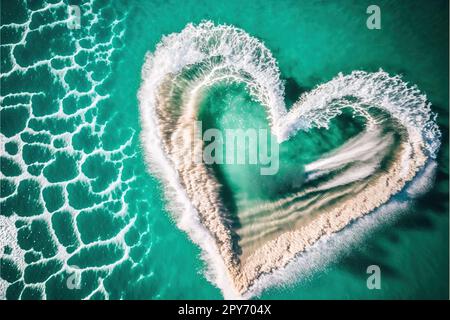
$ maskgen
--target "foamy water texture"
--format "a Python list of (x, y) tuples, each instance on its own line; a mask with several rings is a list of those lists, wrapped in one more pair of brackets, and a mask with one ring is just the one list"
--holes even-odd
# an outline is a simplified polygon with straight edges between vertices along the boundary
[[(62, 1), (54, 3), (12, 5), (14, 12), (9, 23), (3, 19), (1, 29), (2, 34), (1, 143), (1, 204), (0, 227), (1, 265), (0, 298), (14, 299), (19, 298), (109, 298), (103, 284), (115, 268), (132, 259), (130, 255), (134, 245), (130, 238), (136, 216), (128, 209), (130, 201), (125, 198), (135, 177), (125, 170), (127, 159), (135, 158), (135, 151), (129, 149), (135, 133), (131, 131), (118, 138), (114, 133), (114, 117), (105, 103), (110, 95), (103, 88), (110, 73), (113, 54), (122, 36), (122, 14), (120, 18), (112, 7), (97, 4), (93, 1), (83, 3), (80, 7), (83, 26), (79, 30), (67, 28), (67, 4)], [(81, 283), (81, 290), (70, 290), (66, 282), (69, 278), (72, 284)], [(114, 143), (121, 139), (118, 148)], [(99, 32), (109, 30), (114, 32)]]
[[(414, 86), (408, 85), (398, 76), (392, 76), (381, 70), (374, 73), (355, 71), (347, 75), (342, 74), (304, 94), (288, 110), (284, 101), (284, 87), (275, 58), (262, 42), (235, 27), (205, 22), (197, 25), (188, 24), (183, 31), (164, 37), (154, 52), (148, 54), (142, 73), (143, 79), (139, 94), (142, 126), (142, 141), (150, 168), (164, 183), (170, 208), (178, 223), (203, 250), (205, 259), (209, 265), (208, 276), (221, 289), (226, 297), (250, 297), (283, 278), (292, 276), (288, 265), (299, 261), (299, 257), (321, 243), (332, 243), (337, 232), (357, 227), (345, 228), (351, 222), (393, 201), (393, 196), (402, 191), (435, 156), (440, 144), (440, 134), (426, 97)], [(210, 168), (187, 157), (193, 145), (202, 145), (195, 126), (201, 102), (210, 87), (218, 83), (245, 83), (252, 98), (265, 109), (272, 132), (280, 143), (293, 138), (297, 132), (328, 127), (330, 121), (349, 109), (355, 117), (364, 118), (365, 129), (342, 145), (304, 167), (304, 183), (299, 190), (295, 190), (276, 199), (260, 202), (251, 209), (238, 213), (240, 227), (230, 227), (227, 203), (223, 202), (221, 185)], [(420, 182), (422, 190), (429, 183), (431, 174), (428, 168)], [(329, 257), (340, 247), (336, 245), (325, 251)], [(384, 207), (384, 212), (396, 205)], [(300, 259), (306, 267), (305, 256)]]

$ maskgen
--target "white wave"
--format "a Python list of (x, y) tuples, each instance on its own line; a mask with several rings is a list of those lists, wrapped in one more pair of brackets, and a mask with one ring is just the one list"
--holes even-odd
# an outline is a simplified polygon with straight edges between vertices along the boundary
[(330, 264), (337, 262), (342, 257), (351, 253), (352, 249), (360, 246), (368, 231), (374, 231), (379, 225), (393, 223), (407, 212), (410, 201), (404, 200), (402, 201), (394, 200), (376, 210), (370, 214), (362, 217), (357, 220), (350, 226), (337, 233), (331, 235), (325, 236), (304, 252), (296, 257), (288, 264), (284, 267), (273, 271), (272, 273), (263, 275), (250, 289), (243, 297), (247, 299), (260, 296), (264, 290), (273, 287), (289, 287), (295, 284), (308, 282), (315, 272), (326, 270)]
[[(186, 110), (192, 116), (196, 111), (193, 101), (202, 87), (210, 86), (219, 81), (237, 81), (244, 82), (253, 98), (262, 104), (266, 109), (273, 133), (281, 142), (287, 139), (298, 130), (307, 130), (313, 127), (327, 127), (331, 119), (342, 113), (343, 109), (350, 107), (356, 113), (366, 118), (369, 127), (376, 127), (378, 120), (370, 115), (370, 110), (375, 107), (384, 111), (406, 128), (410, 142), (414, 146), (419, 145), (426, 156), (434, 157), (439, 147), (441, 134), (434, 121), (435, 117), (425, 96), (415, 86), (409, 86), (398, 76), (391, 76), (382, 70), (374, 73), (355, 71), (348, 75), (340, 74), (330, 81), (301, 96), (288, 112), (284, 102), (284, 87), (276, 61), (262, 42), (233, 26), (221, 25), (217, 26), (210, 22), (204, 22), (196, 26), (190, 23), (180, 32), (163, 37), (153, 54), (149, 53), (143, 66), (141, 87), (139, 93), (142, 128), (142, 142), (151, 170), (163, 180), (170, 208), (174, 213), (179, 227), (188, 232), (191, 237), (204, 251), (204, 258), (208, 263), (207, 275), (221, 289), (225, 297), (235, 297), (240, 295), (229, 282), (227, 269), (209, 230), (201, 223), (198, 212), (186, 191), (176, 167), (182, 154), (168, 154), (160, 128), (162, 124), (157, 109), (159, 90), (168, 77), (179, 75), (186, 68), (204, 63), (203, 71), (193, 79), (184, 79), (191, 84)], [(361, 144), (350, 152), (342, 152), (311, 165), (309, 170), (326, 169), (349, 162), (371, 150), (370, 146), (383, 149), (386, 145), (380, 144)], [(352, 176), (351, 180), (358, 179), (371, 173), (377, 161), (360, 169), (359, 176)], [(407, 163), (405, 171), (410, 172), (415, 170)], [(346, 183), (346, 181), (337, 179), (335, 185)], [(200, 201), (211, 201), (207, 195)], [(405, 151), (405, 162), (410, 153)], [(216, 220), (220, 222), (220, 217), (211, 217)], [(197, 203), (202, 195), (197, 195)]]
[(415, 198), (420, 196), (424, 194), (429, 191), (432, 186), (433, 186), (436, 174), (437, 166), (437, 161), (429, 161), (420, 173), (418, 173), (416, 178), (413, 183), (412, 183), (407, 187), (406, 191), (409, 197)]
[(303, 253), (294, 258), (288, 265), (273, 272), (262, 276), (259, 280), (243, 297), (247, 299), (259, 296), (267, 289), (271, 287), (288, 287), (298, 283), (308, 282), (314, 272), (321, 270), (325, 270), (329, 265), (336, 262), (342, 257), (346, 255), (351, 254), (351, 250), (362, 244), (364, 238), (368, 232), (374, 230), (381, 225), (389, 224), (393, 224), (407, 212), (409, 207), (414, 204), (415, 198), (426, 192), (432, 187), (437, 165), (436, 161), (429, 161), (420, 171), (417, 175), (417, 178), (412, 181), (406, 189), (406, 197), (396, 198), (385, 204), (369, 214), (358, 219), (350, 226), (335, 234), (326, 236), (320, 240)]

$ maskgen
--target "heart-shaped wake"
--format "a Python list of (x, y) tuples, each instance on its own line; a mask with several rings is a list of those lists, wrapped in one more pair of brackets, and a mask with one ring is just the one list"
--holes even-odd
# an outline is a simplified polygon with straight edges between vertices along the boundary
[[(284, 103), (284, 89), (277, 64), (270, 51), (258, 40), (237, 28), (206, 22), (196, 26), (189, 24), (182, 32), (164, 37), (153, 54), (148, 54), (143, 70), (143, 80), (139, 94), (142, 125), (142, 141), (152, 173), (157, 174), (164, 183), (170, 208), (178, 223), (207, 254), (213, 269), (224, 270), (225, 278), (216, 280), (219, 285), (228, 279), (239, 294), (247, 292), (261, 276), (285, 266), (297, 255), (306, 250), (324, 236), (339, 232), (352, 221), (372, 211), (388, 201), (405, 186), (437, 151), (440, 144), (440, 133), (425, 96), (415, 87), (409, 86), (397, 76), (390, 76), (382, 70), (374, 73), (355, 71), (348, 75), (341, 75), (303, 95), (288, 111)], [(231, 229), (226, 205), (221, 197), (221, 186), (213, 171), (204, 163), (194, 160), (203, 147), (196, 125), (200, 102), (205, 89), (219, 82), (231, 83), (243, 82), (251, 96), (265, 108), (273, 134), (280, 143), (289, 139), (299, 130), (307, 131), (313, 128), (327, 128), (330, 121), (346, 109), (365, 119), (366, 129), (343, 145), (305, 166), (306, 184), (299, 190), (241, 213), (239, 217), (245, 225), (238, 230)], [(241, 241), (235, 241), (237, 232)]]

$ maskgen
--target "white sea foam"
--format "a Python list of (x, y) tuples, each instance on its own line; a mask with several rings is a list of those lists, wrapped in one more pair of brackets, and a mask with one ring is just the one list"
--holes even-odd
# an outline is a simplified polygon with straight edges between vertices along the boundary
[[(2, 258), (13, 261), (13, 265), (18, 268), (21, 275), (14, 283), (24, 283), (24, 288), (37, 288), (43, 300), (47, 297), (45, 286), (48, 280), (36, 283), (27, 283), (24, 276), (26, 267), (50, 260), (34, 249), (22, 249), (17, 238), (18, 231), (36, 221), (43, 222), (49, 233), (51, 239), (46, 239), (56, 247), (56, 254), (51, 258), (59, 261), (62, 267), (51, 276), (74, 272), (75, 268), (68, 263), (69, 259), (84, 249), (93, 247), (97, 245), (114, 244), (123, 250), (123, 256), (118, 260), (103, 266), (82, 268), (81, 272), (89, 270), (100, 270), (108, 273), (125, 261), (129, 260), (129, 248), (125, 241), (125, 235), (134, 224), (136, 217), (127, 217), (127, 223), (116, 235), (109, 239), (84, 244), (77, 226), (76, 219), (80, 212), (69, 205), (67, 187), (69, 183), (82, 182), (89, 186), (90, 192), (94, 193), (91, 184), (95, 179), (88, 178), (82, 172), (82, 165), (89, 156), (101, 155), (110, 160), (114, 157), (124, 159), (135, 155), (125, 156), (122, 150), (131, 144), (132, 137), (122, 146), (116, 150), (103, 150), (102, 146), (96, 146), (95, 150), (88, 154), (81, 150), (77, 150), (71, 145), (73, 137), (84, 128), (90, 128), (93, 132), (97, 125), (101, 129), (96, 136), (101, 137), (105, 124), (96, 124), (96, 118), (90, 123), (86, 119), (87, 112), (95, 110), (99, 102), (108, 98), (96, 90), (108, 76), (108, 72), (100, 78), (93, 78), (93, 72), (85, 70), (86, 65), (76, 59), (79, 54), (96, 54), (95, 63), (102, 62), (109, 66), (112, 61), (111, 57), (114, 51), (113, 40), (122, 37), (122, 33), (110, 35), (109, 39), (92, 44), (92, 46), (82, 45), (83, 41), (90, 43), (95, 36), (94, 28), (102, 18), (102, 11), (95, 10), (95, 0), (91, 0), (79, 5), (84, 23), (82, 32), (74, 32), (64, 40), (68, 43), (73, 43), (75, 50), (64, 55), (50, 54), (44, 59), (32, 62), (28, 65), (20, 64), (14, 52), (30, 45), (34, 45), (32, 36), (59, 27), (64, 29), (67, 25), (67, 2), (45, 3), (43, 7), (32, 10), (26, 7), (27, 19), (22, 23), (1, 24), (0, 30), (16, 31), (20, 37), (19, 41), (12, 43), (5, 43), (3, 39), (1, 46), (5, 53), (5, 65), (0, 76), (7, 83), (11, 78), (18, 79), (36, 70), (44, 70), (43, 75), (47, 72), (54, 84), (61, 86), (63, 93), (62, 97), (53, 97), (58, 108), (51, 114), (39, 115), (33, 114), (33, 98), (45, 96), (48, 92), (9, 92), (3, 86), (0, 101), (2, 110), (26, 107), (28, 114), (27, 126), (23, 130), (8, 138), (1, 133), (1, 156), (14, 162), (21, 168), (21, 174), (17, 176), (6, 176), (0, 172), (0, 179), (14, 182), (16, 191), (6, 197), (2, 197), (2, 201), (8, 201), (17, 196), (17, 186), (24, 180), (31, 179), (40, 185), (40, 189), (50, 186), (59, 186), (63, 188), (64, 202), (60, 210), (70, 212), (76, 239), (79, 244), (77, 248), (69, 253), (66, 247), (61, 243), (52, 227), (52, 213), (47, 209), (41, 191), (38, 200), (43, 209), (43, 213), (28, 212), (29, 216), (20, 216), (16, 214), (17, 207), (13, 201), (9, 208), (13, 213), (9, 216), (0, 215), (0, 250), (9, 246), (11, 253), (0, 252)], [(21, 134), (42, 134), (49, 136), (50, 143), (32, 143), (47, 149), (53, 157), (57, 152), (64, 152), (76, 159), (78, 175), (70, 181), (52, 183), (42, 173), (34, 175), (29, 173), (27, 164), (23, 158), (23, 149), (28, 143), (22, 140)], [(53, 135), (48, 128), (34, 129), (29, 125), (32, 120), (46, 120), (57, 119), (72, 120), (79, 116), (84, 122), (73, 131)], [(119, 175), (105, 190), (98, 193), (103, 198), (88, 209), (100, 208), (115, 194), (120, 194), (121, 210), (117, 215), (125, 215), (127, 211), (125, 196), (128, 187), (120, 190), (124, 184), (131, 182), (133, 178), (126, 180)], [(86, 92), (80, 92), (67, 81), (66, 75), (71, 71), (78, 72), (86, 77), (89, 87)], [(63, 104), (72, 98), (91, 98), (90, 103), (86, 107), (77, 109), (72, 113), (65, 113)], [(109, 298), (103, 284), (103, 279), (100, 277), (97, 289), (84, 298), (88, 299), (96, 293), (102, 293), (104, 297)], [(0, 278), (0, 299), (5, 299), (7, 287), (12, 284)], [(17, 154), (8, 154), (5, 150), (6, 143), (15, 143), (18, 147)], [(27, 264), (24, 258), (25, 253), (31, 253), (38, 256), (38, 260)], [(109, 26), (114, 27), (123, 20), (112, 18)], [(58, 140), (65, 141), (65, 146), (56, 148), (53, 143)], [(38, 18), (42, 15), (56, 17), (51, 20)], [(62, 67), (55, 67), (54, 62), (64, 62)], [(44, 166), (50, 164), (54, 159), (40, 163)], [(27, 236), (32, 238), (33, 232), (29, 229)], [(15, 226), (16, 222), (23, 223), (22, 227)], [(43, 80), (37, 78), (36, 83)], [(39, 21), (39, 25), (32, 25)]]
[(417, 174), (417, 178), (413, 180), (405, 190), (407, 196), (394, 199), (365, 216), (363, 216), (357, 220), (349, 227), (335, 234), (326, 236), (318, 241), (304, 252), (296, 257), (288, 264), (285, 267), (275, 270), (271, 273), (263, 275), (250, 289), (243, 297), (247, 299), (261, 295), (264, 290), (273, 287), (289, 287), (296, 283), (308, 282), (314, 272), (326, 270), (329, 264), (338, 262), (340, 258), (350, 254), (354, 248), (361, 246), (368, 232), (375, 230), (382, 225), (389, 224), (393, 224), (400, 218), (408, 213), (408, 208), (414, 204), (414, 198), (426, 192), (432, 185), (435, 174), (437, 163), (432, 160), (427, 163)]
[(368, 215), (362, 217), (357, 220), (350, 226), (337, 233), (323, 237), (304, 252), (300, 254), (284, 267), (273, 271), (272, 273), (262, 275), (258, 281), (242, 296), (247, 299), (256, 297), (262, 294), (264, 290), (273, 287), (289, 287), (295, 284), (308, 282), (315, 272), (325, 271), (330, 264), (338, 262), (339, 259), (351, 253), (351, 250), (359, 246), (363, 245), (363, 241), (368, 232), (372, 231), (382, 224), (394, 223), (400, 217), (407, 212), (410, 201), (406, 200), (393, 200)]
[[(224, 210), (218, 195), (219, 186), (203, 167), (186, 163), (183, 145), (192, 142), (189, 137), (182, 137), (180, 127), (191, 129), (195, 120), (202, 89), (220, 81), (244, 82), (253, 98), (259, 102), (266, 110), (273, 133), (281, 143), (299, 130), (306, 130), (316, 127), (327, 127), (331, 119), (341, 114), (343, 110), (350, 107), (354, 113), (365, 118), (369, 132), (380, 124), (380, 120), (372, 115), (372, 110), (380, 110), (388, 114), (406, 133), (398, 132), (403, 137), (402, 145), (388, 174), (379, 182), (390, 186), (376, 198), (370, 198), (366, 192), (362, 203), (356, 201), (349, 207), (362, 212), (340, 212), (343, 218), (331, 217), (317, 223), (327, 222), (327, 227), (323, 229), (314, 225), (311, 230), (311, 238), (296, 239), (287, 234), (279, 244), (289, 248), (292, 240), (297, 248), (305, 248), (304, 241), (310, 244), (325, 239), (320, 234), (328, 235), (340, 230), (351, 221), (381, 205), (402, 188), (404, 184), (412, 178), (428, 157), (434, 158), (440, 144), (440, 133), (426, 98), (416, 87), (407, 85), (399, 76), (391, 76), (382, 70), (374, 73), (355, 71), (348, 75), (341, 75), (301, 96), (288, 112), (284, 102), (284, 87), (276, 61), (262, 42), (235, 27), (204, 22), (198, 25), (189, 24), (180, 32), (163, 37), (153, 53), (147, 54), (142, 73), (142, 82), (139, 94), (142, 128), (142, 142), (151, 171), (159, 176), (164, 183), (170, 208), (179, 224), (204, 251), (204, 258), (207, 262), (207, 276), (221, 289), (225, 297), (249, 297), (282, 278), (289, 277), (290, 272), (281, 272), (295, 264), (287, 264), (295, 255), (294, 251), (283, 257), (283, 253), (270, 254), (267, 258), (259, 256), (245, 268), (233, 262), (233, 256), (230, 231), (224, 227), (227, 219), (223, 214)], [(367, 152), (370, 144), (379, 149), (387, 148), (383, 141), (366, 138), (368, 144), (360, 144), (310, 165), (311, 171), (319, 169), (328, 170), (353, 161)], [(345, 184), (365, 178), (376, 170), (378, 160), (369, 165), (363, 166), (349, 176), (335, 179), (334, 186)], [(177, 89), (183, 90), (181, 100), (171, 101)], [(351, 238), (360, 231), (351, 227), (344, 232)], [(183, 71), (197, 68), (202, 70), (189, 74), (183, 78)], [(328, 256), (333, 256), (338, 245), (331, 245)], [(275, 240), (268, 248), (278, 250), (279, 246)], [(311, 263), (308, 258), (302, 262), (306, 267)], [(272, 259), (278, 259), (276, 264), (271, 264)], [(334, 241), (342, 242), (333, 236)]]

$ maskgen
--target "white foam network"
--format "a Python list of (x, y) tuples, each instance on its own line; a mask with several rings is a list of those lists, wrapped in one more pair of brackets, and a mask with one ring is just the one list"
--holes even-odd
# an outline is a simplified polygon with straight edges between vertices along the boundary
[[(19, 166), (21, 173), (16, 176), (6, 176), (2, 171), (0, 179), (14, 183), (15, 191), (2, 199), (2, 203), (17, 197), (17, 185), (26, 180), (36, 181), (40, 185), (39, 202), (43, 209), (42, 214), (30, 212), (27, 217), (16, 215), (14, 206), (10, 216), (0, 215), (0, 248), (9, 247), (11, 253), (1, 252), (1, 258), (12, 262), (19, 271), (20, 277), (12, 283), (0, 278), (0, 299), (5, 299), (8, 286), (19, 283), (24, 283), (24, 287), (18, 297), (28, 288), (36, 289), (43, 300), (47, 297), (46, 284), (50, 277), (92, 270), (105, 271), (107, 275), (117, 266), (129, 259), (130, 248), (125, 242), (125, 235), (134, 223), (135, 217), (127, 216), (128, 209), (125, 195), (134, 177), (122, 179), (123, 160), (134, 157), (134, 154), (127, 154), (123, 151), (133, 142), (134, 134), (121, 146), (115, 150), (107, 150), (98, 144), (91, 153), (76, 149), (72, 145), (72, 139), (84, 129), (89, 129), (98, 138), (103, 136), (106, 124), (97, 122), (97, 115), (88, 121), (88, 114), (97, 108), (98, 103), (108, 99), (110, 95), (98, 93), (98, 89), (108, 77), (111, 71), (111, 57), (114, 51), (114, 41), (123, 37), (124, 30), (121, 25), (126, 16), (108, 21), (102, 16), (104, 10), (109, 10), (110, 6), (96, 7), (95, 0), (80, 3), (81, 21), (81, 29), (70, 32), (71, 38), (65, 39), (73, 45), (75, 50), (65, 55), (55, 54), (50, 51), (44, 59), (27, 65), (20, 64), (14, 54), (18, 50), (30, 45), (36, 45), (30, 37), (55, 28), (66, 28), (70, 19), (67, 14), (67, 3), (63, 1), (48, 3), (37, 9), (26, 8), (27, 19), (23, 22), (4, 24), (0, 27), (2, 31), (15, 32), (20, 35), (19, 42), (7, 43), (2, 39), (2, 53), (6, 52), (4, 59), (9, 63), (2, 67), (1, 80), (9, 81), (14, 77), (22, 79), (31, 72), (42, 70), (50, 75), (54, 85), (63, 87), (64, 95), (56, 101), (57, 107), (55, 111), (41, 115), (33, 113), (33, 98), (37, 96), (45, 96), (49, 93), (40, 91), (18, 92), (14, 91), (8, 92), (2, 87), (0, 100), (2, 111), (25, 107), (28, 113), (28, 117), (25, 127), (22, 131), (10, 136), (1, 135), (1, 155)], [(100, 208), (118, 194), (122, 209), (114, 215), (126, 217), (127, 223), (115, 236), (109, 239), (83, 243), (76, 221), (80, 211), (69, 204), (67, 186), (77, 181), (88, 186), (89, 192), (103, 198), (93, 205), (82, 208), (90, 210)], [(64, 152), (76, 160), (77, 176), (68, 181), (53, 183), (43, 174), (43, 170), (38, 174), (31, 174), (23, 158), (23, 150), (27, 143), (20, 136), (25, 133), (34, 134), (43, 134), (49, 137), (49, 142), (36, 142), (31, 144), (47, 149), (52, 156), (58, 152)], [(63, 188), (64, 205), (57, 211), (65, 211), (70, 213), (78, 247), (69, 253), (56, 234), (52, 225), (52, 213), (46, 208), (41, 189), (48, 186), (59, 186)], [(46, 227), (57, 250), (55, 255), (49, 258), (44, 258), (41, 253), (32, 249), (23, 249), (18, 242), (17, 235), (20, 229), (30, 225), (34, 221), (45, 222)], [(68, 259), (93, 246), (113, 244), (122, 250), (123, 254), (117, 261), (101, 266), (92, 266), (81, 269), (68, 263)], [(119, 168), (117, 178), (104, 190), (97, 192), (90, 185), (96, 180), (86, 176), (82, 170), (83, 163), (94, 155), (98, 155)], [(27, 283), (23, 276), (28, 267), (51, 260), (58, 260), (60, 264), (59, 270), (40, 282)], [(29, 126), (32, 120), (45, 121), (52, 118), (70, 121), (78, 118), (83, 119), (75, 130), (56, 134), (46, 129), (35, 129)], [(89, 104), (70, 113), (64, 112), (64, 105), (70, 98), (90, 98)], [(77, 72), (85, 77), (90, 86), (87, 90), (79, 90), (67, 78), (68, 72)], [(97, 40), (94, 29), (99, 22), (107, 23), (114, 32), (104, 41)], [(93, 71), (86, 71), (86, 63), (104, 63), (108, 71), (101, 77), (95, 76)], [(95, 289), (83, 298), (88, 299), (98, 294), (107, 299), (109, 295), (103, 286), (104, 277), (100, 277)], [(18, 148), (17, 154), (7, 154), (5, 145), (9, 143), (15, 143)], [(33, 253), (40, 258), (36, 261), (27, 264), (24, 257), (26, 253)], [(85, 62), (77, 58), (81, 55), (92, 56)], [(43, 167), (52, 163), (53, 159), (39, 163)], [(57, 147), (53, 144), (57, 141), (61, 141), (66, 145)], [(40, 20), (41, 15), (51, 18)], [(16, 223), (24, 223), (23, 227), (18, 227)]]

